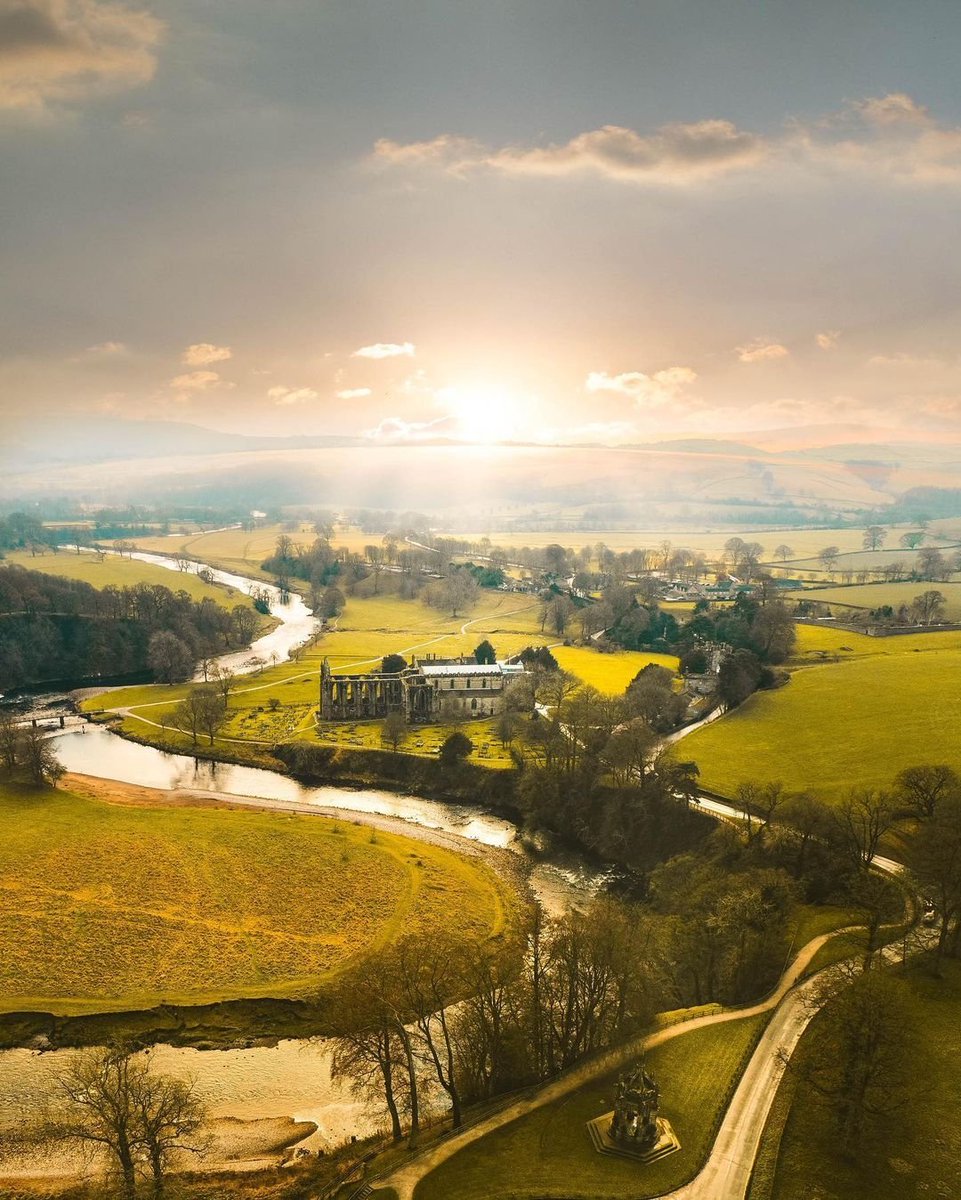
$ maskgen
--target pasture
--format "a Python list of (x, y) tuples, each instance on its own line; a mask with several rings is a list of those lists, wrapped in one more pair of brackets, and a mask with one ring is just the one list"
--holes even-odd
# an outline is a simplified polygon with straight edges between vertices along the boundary
[(67, 551), (34, 556), (25, 551), (7, 552), (2, 561), (47, 574), (86, 582), (97, 588), (133, 586), (139, 583), (165, 587), (174, 592), (186, 591), (195, 602), (208, 598), (229, 609), (238, 603), (252, 608), (252, 602), (246, 592), (216, 584), (204, 583), (195, 573), (175, 571), (149, 563), (123, 558), (115, 554), (107, 554), (101, 563), (93, 553), (85, 552), (78, 554)]
[(671, 655), (630, 651), (623, 651), (616, 653), (601, 653), (589, 647), (572, 647), (558, 646), (551, 650), (562, 669), (574, 675), (585, 683), (608, 695), (622, 695), (639, 671), (649, 664), (659, 665), (674, 673), (678, 670), (678, 659)]
[(901, 605), (910, 606), (914, 599), (926, 591), (933, 590), (941, 592), (946, 601), (944, 619), (953, 622), (961, 621), (961, 582), (915, 582), (873, 583), (826, 587), (787, 593), (790, 598), (807, 600), (830, 605), (838, 610), (833, 614), (843, 619), (849, 609), (872, 610), (888, 605), (896, 611)]
[[(957, 738), (961, 699), (957, 685), (961, 664), (961, 635), (951, 633), (875, 639), (833, 630), (801, 629), (801, 651), (814, 640), (820, 653), (843, 656), (841, 660), (795, 670), (784, 688), (756, 693), (737, 709), (682, 741), (684, 755), (698, 762), (703, 786), (730, 796), (742, 780), (782, 781), (789, 790), (807, 790), (827, 800), (837, 800), (853, 788), (886, 788), (902, 768), (924, 763), (948, 763), (961, 771), (961, 746)], [(828, 639), (835, 639), (833, 651), (824, 647)]]
[(415, 1189), (414, 1200), (499, 1200), (583, 1196), (599, 1200), (657, 1196), (678, 1186), (695, 1173), (706, 1157), (728, 1090), (737, 1078), (765, 1020), (763, 1015), (693, 1030), (648, 1051), (644, 1060), (661, 1085), (661, 1113), (671, 1121), (682, 1148), (659, 1162), (642, 1167), (629, 1160), (599, 1155), (592, 1146), (586, 1123), (612, 1109), (617, 1072), (587, 1083), (566, 1097), (546, 1105), (467, 1146), (425, 1177)]
[(478, 941), (500, 934), (513, 917), (513, 892), (479, 859), (337, 818), (169, 804), (167, 794), (106, 784), (114, 800), (83, 793), (82, 781), (75, 781), (76, 791), (29, 792), (6, 787), (0, 793), (5, 831), (0, 843), (0, 1010), (39, 1010), (66, 1014), (259, 996), (305, 995), (401, 934), (429, 938), (440, 922)]
[[(961, 1195), (961, 1134), (956, 1117), (961, 1105), (961, 1033), (957, 1019), (961, 996), (961, 964), (950, 960), (943, 965), (943, 977), (937, 980), (919, 968), (900, 975), (899, 986), (908, 1004), (912, 1027), (921, 1038), (921, 1052), (916, 1058), (915, 1081), (920, 1098), (896, 1118), (896, 1136), (852, 1161), (837, 1153), (834, 1120), (823, 1104), (801, 1101), (794, 1080), (789, 1074), (781, 1084), (764, 1137), (749, 1200), (805, 1200), (817, 1196), (843, 1196), (847, 1200), (916, 1200), (930, 1196), (947, 1197)], [(797, 1054), (804, 1055), (820, 1036), (817, 1019), (803, 1036)]]

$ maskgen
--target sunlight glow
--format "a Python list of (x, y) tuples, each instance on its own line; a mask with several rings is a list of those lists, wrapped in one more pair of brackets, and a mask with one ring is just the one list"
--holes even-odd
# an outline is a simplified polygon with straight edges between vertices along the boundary
[(459, 436), (468, 441), (486, 444), (515, 439), (526, 422), (526, 401), (504, 385), (485, 381), (479, 381), (445, 388), (436, 393), (438, 400), (457, 423)]

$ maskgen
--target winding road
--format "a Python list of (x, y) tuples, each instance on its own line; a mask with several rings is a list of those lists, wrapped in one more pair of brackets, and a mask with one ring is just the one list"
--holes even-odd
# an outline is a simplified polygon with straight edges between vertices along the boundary
[[(418, 1182), (464, 1147), (544, 1105), (561, 1099), (586, 1083), (672, 1039), (695, 1030), (769, 1012), (773, 1013), (743, 1074), (722, 1121), (707, 1161), (693, 1180), (663, 1197), (667, 1200), (745, 1200), (764, 1129), (788, 1060), (820, 1006), (818, 996), (831, 975), (840, 973), (847, 964), (828, 967), (802, 979), (819, 950), (833, 938), (855, 931), (851, 927), (822, 935), (806, 944), (787, 967), (773, 993), (757, 1004), (690, 1019), (626, 1044), (604, 1060), (584, 1065), (520, 1101), (449, 1138), (377, 1180), (377, 1185), (394, 1187), (399, 1200), (412, 1200)], [(705, 796), (696, 801), (703, 810), (731, 819), (744, 819), (745, 814), (736, 807)], [(872, 861), (879, 870), (895, 875), (904, 874), (902, 864), (878, 856)], [(903, 945), (886, 947), (882, 952), (888, 961), (899, 961), (904, 952)]]

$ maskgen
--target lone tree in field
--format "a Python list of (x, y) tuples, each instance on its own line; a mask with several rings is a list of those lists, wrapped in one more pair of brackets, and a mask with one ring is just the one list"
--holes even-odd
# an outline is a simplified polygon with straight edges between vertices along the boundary
[(445, 740), (439, 750), (440, 761), (446, 766), (455, 766), (466, 760), (474, 748), (470, 738), (460, 731), (454, 731)]
[(189, 1143), (203, 1121), (204, 1111), (191, 1086), (153, 1071), (148, 1053), (134, 1053), (124, 1046), (109, 1046), (80, 1051), (58, 1082), (56, 1100), (45, 1131), (51, 1143), (64, 1141), (100, 1149), (119, 1178), (123, 1200), (136, 1200), (138, 1169), (145, 1163), (150, 1170), (154, 1200), (162, 1200), (170, 1154), (176, 1149), (198, 1151), (200, 1147)]
[(390, 744), (393, 751), (397, 751), (399, 747), (407, 738), (409, 731), (407, 720), (402, 712), (396, 711), (388, 714), (383, 723), (381, 738)]
[(864, 529), (862, 540), (862, 545), (864, 549), (872, 551), (880, 550), (887, 536), (886, 530), (882, 526), (876, 525), (870, 525)]
[(819, 553), (818, 558), (823, 568), (827, 572), (832, 572), (835, 570), (840, 552), (837, 546), (832, 545), (823, 548)]

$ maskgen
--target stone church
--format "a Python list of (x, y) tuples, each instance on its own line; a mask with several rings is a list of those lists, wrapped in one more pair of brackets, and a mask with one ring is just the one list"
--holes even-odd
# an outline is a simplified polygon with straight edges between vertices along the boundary
[(525, 674), (523, 665), (506, 663), (478, 664), (473, 658), (441, 659), (430, 657), (414, 659), (409, 667), (398, 673), (371, 672), (366, 674), (334, 675), (326, 658), (322, 664), (320, 680), (320, 719), (334, 721), (383, 718), (393, 712), (401, 712), (410, 723), (431, 722), (457, 712), (466, 716), (487, 717), (500, 711), (504, 690), (509, 682)]

